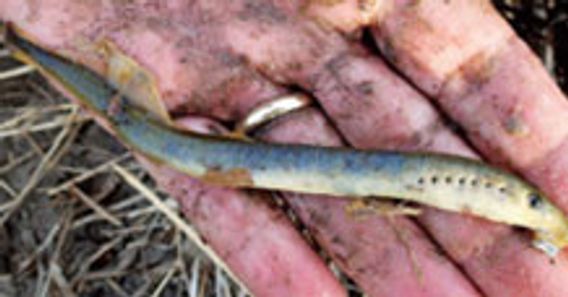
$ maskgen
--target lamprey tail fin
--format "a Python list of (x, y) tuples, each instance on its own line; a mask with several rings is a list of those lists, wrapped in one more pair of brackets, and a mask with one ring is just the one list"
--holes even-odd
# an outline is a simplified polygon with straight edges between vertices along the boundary
[(108, 65), (107, 78), (76, 62), (61, 57), (47, 49), (40, 47), (25, 37), (25, 33), (8, 24), (5, 30), (6, 43), (13, 52), (13, 57), (25, 63), (35, 66), (47, 77), (56, 82), (90, 110), (104, 115), (112, 112), (117, 105), (115, 100), (109, 100), (109, 98), (119, 98), (155, 117), (166, 125), (171, 125), (171, 120), (162, 102), (155, 85), (155, 81), (148, 72), (121, 52), (109, 42), (101, 42), (100, 50), (102, 50)]
[(53, 53), (34, 44), (21, 36), (14, 30), (12, 26), (8, 26), (5, 33), (6, 45), (13, 51), (12, 55), (17, 59), (23, 62), (37, 67), (42, 74), (63, 87), (66, 91), (70, 92), (81, 104), (86, 106), (89, 110), (100, 114), (105, 115), (110, 107), (111, 101), (108, 99), (115, 96), (117, 92), (98, 74), (73, 61), (61, 57)]
[(151, 73), (134, 60), (121, 51), (119, 48), (110, 41), (104, 40), (98, 44), (97, 49), (101, 52), (106, 62), (106, 78), (128, 101), (132, 105), (152, 115), (158, 120), (167, 125), (172, 125), (172, 120), (168, 111), (161, 97), (158, 89), (156, 80)]

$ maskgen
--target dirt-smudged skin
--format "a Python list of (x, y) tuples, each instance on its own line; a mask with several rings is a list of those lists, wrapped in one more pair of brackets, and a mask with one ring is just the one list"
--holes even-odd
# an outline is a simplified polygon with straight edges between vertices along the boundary
[(154, 160), (192, 176), (230, 186), (292, 191), (307, 193), (365, 197), (392, 197), (409, 200), (446, 210), (469, 213), (499, 222), (527, 227), (535, 231), (537, 246), (552, 255), (567, 244), (568, 224), (562, 213), (551, 204), (534, 188), (514, 176), (474, 161), (450, 156), (355, 150), (294, 145), (290, 146), (246, 142), (179, 132), (165, 127), (146, 115), (131, 108), (125, 98), (109, 113), (117, 94), (101, 77), (79, 65), (50, 54), (11, 33), (9, 40), (24, 58), (41, 66), (50, 77), (59, 81), (95, 112), (108, 119), (110, 125), (119, 138), (132, 149)]
[[(377, 44), (384, 50), (392, 53), (388, 58), (421, 89), (432, 97), (443, 110), (461, 126), (477, 148), (493, 161), (505, 164), (517, 170), (538, 185), (555, 200), (562, 209), (568, 210), (565, 193), (568, 188), (564, 179), (558, 177), (564, 176), (567, 169), (565, 155), (568, 136), (568, 127), (565, 122), (568, 117), (568, 101), (537, 58), (492, 7), (490, 1), (423, 1), (412, 7), (405, 0), (393, 3), (394, 8), (383, 15), (374, 28)], [(408, 20), (417, 21), (420, 25), (408, 25)], [(474, 26), (477, 30), (468, 30)], [(452, 16), (446, 18), (439, 15)]]
[[(81, 45), (106, 37), (156, 75), (162, 97), (172, 112), (179, 115), (195, 114), (228, 121), (237, 120), (260, 100), (282, 94), (282, 89), (261, 77), (249, 75), (237, 61), (259, 62), (251, 66), (262, 70), (274, 82), (288, 77), (290, 83), (302, 86), (314, 95), (350, 144), (357, 147), (447, 152), (472, 157), (476, 155), (457, 135), (445, 127), (425, 98), (415, 91), (378, 59), (367, 54), (345, 53), (345, 59), (334, 59), (330, 67), (314, 69), (313, 63), (292, 63), (296, 61), (310, 61), (301, 56), (313, 52), (309, 42), (315, 42), (323, 49), (334, 51), (342, 45), (341, 40), (328, 43), (334, 34), (328, 30), (324, 39), (320, 33), (313, 36), (319, 40), (302, 37), (307, 32), (295, 29), (281, 19), (272, 26), (256, 22), (255, 14), (249, 13), (247, 19), (227, 15), (228, 10), (225, 0), (209, 4), (205, 12), (199, 8), (199, 1), (192, 1), (190, 12), (186, 12), (187, 3), (170, 1), (157, 12), (148, 6), (137, 10), (131, 2), (108, 2), (117, 8), (115, 12), (91, 1), (33, 1), (36, 13), (28, 13), (22, 1), (5, 0), (0, 8), (0, 16), (12, 20), (47, 46), (67, 55), (87, 61), (90, 67), (102, 73), (101, 60), (86, 58)], [(344, 270), (372, 296), (468, 296), (462, 273), (451, 273), (446, 257), (433, 257), (436, 252), (423, 233), (407, 219), (398, 217), (395, 224), (398, 230), (415, 236), (406, 238), (412, 247), (412, 255), (405, 253), (403, 245), (392, 232), (392, 224), (378, 217), (359, 225), (343, 215), (342, 201), (303, 198), (294, 194), (298, 212), (320, 238), (327, 237), (321, 244)], [(418, 220), (443, 248), (465, 271), (473, 282), (488, 296), (564, 296), (568, 295), (564, 277), (568, 272), (568, 261), (561, 255), (554, 265), (537, 251), (528, 247), (526, 237), (509, 227), (434, 209), (426, 209)], [(488, 23), (487, 30), (495, 31), (490, 22), (480, 21), (473, 16), (475, 7), (445, 10), (450, 5), (476, 5), (485, 1), (430, 1), (412, 1), (417, 4), (440, 6), (429, 9), (433, 20), (447, 23), (433, 27), (432, 34), (441, 28), (452, 30), (462, 36), (483, 31), (478, 25)], [(557, 198), (563, 197), (566, 190), (563, 174), (568, 154), (562, 153), (564, 145), (537, 164), (527, 164), (538, 178), (549, 179), (541, 187), (558, 193)], [(303, 126), (296, 134), (286, 138), (288, 142), (322, 139), (322, 126), (333, 130), (328, 122), (315, 127), (295, 117), (288, 126)], [(241, 36), (273, 35), (268, 37), (236, 40), (234, 49), (240, 52), (209, 50), (210, 43), (223, 44), (235, 35), (218, 35), (216, 29), (225, 27), (238, 30), (251, 29)], [(309, 78), (289, 75), (284, 67), (270, 71), (274, 63), (283, 60), (294, 69), (318, 74), (323, 77), (315, 83)], [(379, 1), (381, 5), (380, 19), (391, 12), (393, 21), (401, 20), (397, 12), (415, 19), (408, 11), (395, 7), (394, 1)], [(539, 91), (543, 89), (511, 78), (499, 88), (529, 94), (519, 90), (521, 86)], [(181, 37), (168, 9), (182, 11), (184, 25), (181, 30), (191, 37)], [(551, 113), (530, 107), (535, 116), (525, 120), (553, 118)], [(411, 268), (415, 258), (424, 271), (424, 281), (418, 280)], [(531, 144), (522, 146), (514, 145), (522, 153), (513, 155), (521, 157), (535, 149)], [(466, 25), (465, 31), (456, 27), (464, 17), (459, 14), (465, 14), (465, 19), (474, 19), (474, 25)], [(554, 133), (563, 122), (547, 122), (543, 127)], [(404, 56), (406, 52), (390, 47), (394, 58)], [(341, 19), (333, 14), (325, 16), (319, 11), (318, 19)], [(502, 136), (490, 135), (486, 143), (499, 142)], [(508, 55), (518, 66), (524, 57)], [(289, 17), (287, 22), (305, 22), (304, 18)], [(487, 154), (492, 157), (497, 155), (494, 147), (489, 147)], [(214, 231), (205, 236), (210, 240), (217, 236), (219, 232)], [(405, 39), (415, 40), (424, 36), (423, 32)], [(159, 21), (146, 22), (147, 16), (157, 16)], [(425, 24), (409, 21), (400, 23), (410, 26)], [(121, 13), (120, 5), (128, 5), (128, 13)], [(543, 135), (544, 130), (531, 130), (533, 135)], [(483, 121), (486, 114), (475, 113), (476, 118)], [(445, 44), (439, 38), (433, 38), (437, 46)], [(279, 129), (278, 133), (290, 135), (288, 129)], [(533, 69), (527, 65), (522, 72), (532, 73)], [(230, 245), (228, 240), (225, 244), (218, 244), (221, 250)], [(287, 5), (297, 1), (276, 1)], [(342, 18), (350, 13), (342, 8)], [(110, 17), (102, 20), (98, 12)], [(543, 138), (537, 143), (546, 144), (548, 140)], [(520, 72), (517, 66), (509, 74)], [(225, 57), (219, 64), (215, 57)], [(200, 40), (192, 36), (208, 36)], [(418, 246), (426, 246), (427, 254)], [(485, 31), (482, 42), (488, 40)], [(410, 49), (406, 54), (418, 53)], [(444, 284), (438, 279), (448, 279)], [(536, 115), (547, 114), (546, 118)]]

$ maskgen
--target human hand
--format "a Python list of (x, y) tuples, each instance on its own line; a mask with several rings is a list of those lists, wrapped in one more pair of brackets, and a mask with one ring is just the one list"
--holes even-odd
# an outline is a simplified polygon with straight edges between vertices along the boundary
[[(63, 11), (63, 5), (78, 8), (85, 4), (58, 2), (51, 11), (74, 16), (72, 28), (41, 14), (34, 21), (20, 16), (10, 4), (0, 13), (46, 45), (76, 57), (103, 73), (104, 62), (81, 50), (78, 42), (108, 39), (154, 74), (162, 97), (171, 113), (180, 116), (196, 114), (226, 121), (241, 120), (253, 106), (285, 92), (285, 86), (296, 85), (316, 97), (331, 122), (316, 108), (289, 115), (262, 130), (258, 136), (272, 141), (313, 143), (323, 145), (340, 145), (342, 138), (355, 147), (442, 151), (475, 157), (468, 145), (446, 126), (428, 100), (390, 70), (380, 59), (359, 45), (350, 43), (332, 28), (349, 31), (372, 19), (383, 54), (459, 123), (486, 158), (512, 166), (556, 198), (559, 205), (564, 183), (558, 179), (565, 167), (560, 157), (566, 129), (561, 124), (566, 107), (563, 96), (502, 21), (477, 3), (461, 2), (445, 5), (436, 1), (426, 1), (407, 8), (404, 4), (382, 5), (367, 18), (346, 1), (341, 11), (353, 13), (334, 18), (334, 6), (312, 6), (251, 2), (247, 4), (217, 1), (199, 4), (161, 7), (121, 4)], [(405, 218), (388, 219), (377, 217), (358, 222), (344, 213), (344, 201), (307, 198), (294, 194), (285, 194), (289, 203), (331, 257), (371, 296), (475, 296), (481, 293), (492, 296), (562, 296), (568, 290), (561, 277), (568, 267), (562, 256), (553, 265), (542, 255), (529, 247), (527, 238), (510, 228), (469, 217), (429, 209), (415, 222)], [(282, 216), (261, 201), (244, 198), (252, 194), (207, 187), (175, 173), (159, 174), (168, 169), (154, 168), (153, 172), (165, 187), (178, 198), (194, 223), (254, 292), (261, 296), (282, 294), (313, 295), (315, 291), (341, 294), (339, 287)], [(441, 22), (445, 15), (452, 15), (452, 27)], [(446, 253), (442, 256), (430, 240), (435, 240)], [(517, 68), (513, 73), (509, 57), (515, 57)], [(484, 25), (468, 31), (471, 23)], [(543, 114), (551, 115), (545, 121), (537, 118)], [(307, 285), (305, 279), (319, 280)], [(504, 55), (505, 49), (516, 54)]]

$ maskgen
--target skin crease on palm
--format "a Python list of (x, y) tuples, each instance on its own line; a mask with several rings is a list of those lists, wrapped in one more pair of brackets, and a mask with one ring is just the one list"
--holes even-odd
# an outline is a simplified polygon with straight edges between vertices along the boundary
[[(286, 91), (285, 86), (299, 87), (316, 98), (320, 106), (287, 116), (262, 129), (257, 136), (269, 141), (444, 152), (479, 158), (463, 139), (447, 128), (430, 99), (463, 128), (469, 140), (486, 159), (519, 172), (549, 194), (562, 209), (568, 210), (568, 202), (564, 198), (568, 183), (561, 178), (568, 169), (566, 149), (568, 108), (565, 98), (530, 52), (486, 1), (290, 1), (171, 1), (166, 4), (159, 1), (28, 1), (4, 0), (0, 6), (0, 18), (14, 23), (41, 44), (80, 61), (104, 75), (105, 59), (96, 53), (96, 43), (102, 40), (111, 42), (155, 76), (159, 92), (170, 113), (192, 128), (196, 122), (185, 117), (197, 115), (211, 118), (201, 128), (214, 133), (214, 120), (237, 121), (256, 105)], [(466, 216), (428, 209), (416, 219), (375, 217), (359, 220), (346, 215), (344, 200), (307, 198), (297, 194), (284, 194), (289, 204), (329, 256), (370, 296), (568, 296), (568, 263), (562, 254), (553, 263), (529, 245), (528, 235), (503, 225), (493, 224)], [(222, 189), (204, 185), (180, 174), (145, 162), (154, 178), (180, 202), (189, 219), (257, 296), (345, 296), (343, 289), (283, 215), (259, 197), (263, 194)], [(385, 58), (421, 91), (416, 90), (382, 61), (358, 44), (356, 30), (369, 25)]]

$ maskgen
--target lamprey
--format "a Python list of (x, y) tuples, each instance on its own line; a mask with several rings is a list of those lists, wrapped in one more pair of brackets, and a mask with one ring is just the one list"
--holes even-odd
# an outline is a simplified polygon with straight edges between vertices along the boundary
[(474, 215), (498, 222), (524, 227), (534, 231), (534, 245), (551, 256), (568, 244), (568, 221), (564, 214), (534, 187), (512, 174), (476, 161), (453, 156), (425, 153), (410, 153), (331, 148), (297, 145), (284, 145), (261, 143), (203, 135), (179, 131), (160, 122), (146, 113), (129, 105), (128, 99), (121, 95), (101, 76), (83, 66), (53, 54), (9, 30), (6, 39), (17, 57), (38, 67), (45, 75), (58, 84), (89, 110), (97, 115), (120, 140), (132, 150), (150, 159), (204, 181), (230, 187), (280, 190), (348, 197), (385, 197), (411, 201), (445, 210)]

